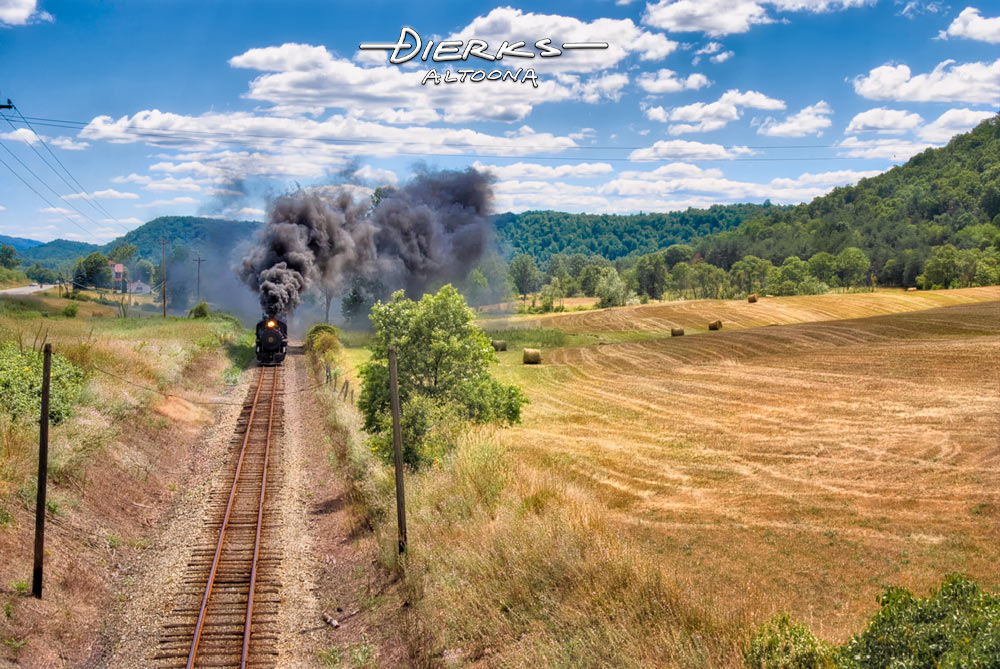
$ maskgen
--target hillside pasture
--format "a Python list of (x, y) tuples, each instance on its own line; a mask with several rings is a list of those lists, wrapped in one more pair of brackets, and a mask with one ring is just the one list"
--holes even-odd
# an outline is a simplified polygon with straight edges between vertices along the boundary
[(485, 329), (516, 328), (551, 328), (573, 333), (598, 335), (605, 338), (618, 339), (627, 334), (635, 338), (655, 338), (675, 327), (684, 328), (688, 333), (708, 330), (708, 323), (717, 319), (722, 321), (723, 329), (744, 328), (866, 317), (920, 310), (1000, 298), (1000, 289), (994, 286), (965, 289), (910, 292), (899, 290), (883, 290), (865, 293), (850, 293), (772, 298), (763, 297), (754, 305), (744, 300), (684, 300), (566, 313), (482, 319), (481, 324)]
[[(636, 341), (610, 340), (543, 351), (543, 366), (523, 367), (517, 349), (500, 354), (503, 375), (522, 384), (530, 398), (522, 424), (502, 434), (508, 449), (527, 466), (564, 482), (566, 504), (581, 496), (600, 501), (617, 530), (643, 541), (647, 558), (661, 566), (665, 574), (722, 615), (756, 622), (786, 609), (830, 640), (843, 640), (875, 609), (875, 596), (890, 584), (925, 592), (950, 571), (965, 571), (988, 587), (999, 585), (995, 565), (1000, 556), (1000, 326), (1000, 288), (917, 293), (887, 292), (764, 299), (760, 303), (696, 301), (586, 312), (531, 320), (531, 325), (577, 333), (642, 333)], [(668, 327), (680, 325), (697, 335), (670, 339)], [(722, 332), (699, 332), (717, 317), (725, 323)], [(519, 327), (517, 317), (493, 326)]]

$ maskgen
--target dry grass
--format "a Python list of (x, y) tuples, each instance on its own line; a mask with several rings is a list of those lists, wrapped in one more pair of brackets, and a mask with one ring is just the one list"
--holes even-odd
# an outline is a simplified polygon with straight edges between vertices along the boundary
[[(925, 592), (949, 571), (964, 570), (989, 588), (999, 584), (995, 565), (1000, 556), (1000, 382), (1000, 288), (915, 294), (898, 292), (764, 299), (757, 304), (709, 301), (670, 303), (538, 318), (493, 320), (494, 328), (545, 327), (538, 333), (573, 333), (543, 350), (544, 366), (521, 366), (521, 340), (499, 355), (501, 375), (522, 385), (531, 399), (521, 425), (498, 432), (473, 432), (450, 459), (407, 480), (410, 544), (403, 577), (410, 594), (410, 645), (418, 661), (518, 667), (555, 666), (738, 667), (750, 627), (786, 609), (828, 640), (838, 641), (859, 630), (886, 584)], [(395, 565), (395, 536), (391, 471), (367, 455), (354, 426), (347, 461), (381, 539), (383, 564)], [(694, 336), (670, 338), (670, 326), (684, 325)], [(719, 333), (704, 330), (716, 317), (726, 325)], [(361, 363), (365, 353), (348, 348), (350, 363)]]
[[(554, 317), (545, 325), (578, 331), (633, 328), (661, 332), (675, 322), (700, 328), (717, 316), (726, 323), (726, 331), (549, 351), (543, 368), (523, 368), (504, 358), (506, 374), (525, 385), (531, 400), (522, 425), (501, 435), (511, 452), (533, 470), (559, 477), (581, 496), (600, 501), (610, 527), (644, 543), (646, 556), (660, 564), (681, 589), (699, 593), (719, 615), (758, 621), (786, 608), (830, 640), (841, 640), (874, 609), (874, 596), (888, 583), (925, 591), (949, 571), (964, 570), (988, 586), (996, 586), (1000, 539), (1000, 411), (1000, 305), (998, 288), (914, 294), (886, 293), (766, 299), (755, 305), (738, 302), (695, 302)], [(753, 326), (799, 319), (804, 323), (771, 327)], [(961, 305), (914, 311), (952, 302)], [(829, 320), (859, 315), (871, 318)]]
[(203, 320), (114, 319), (112, 308), (84, 302), (76, 319), (58, 316), (67, 300), (47, 297), (0, 301), (0, 341), (21, 341), (26, 348), (46, 337), (57, 352), (90, 372), (76, 415), (51, 429), (50, 440), (45, 598), (40, 601), (19, 595), (14, 583), (30, 578), (34, 504), (34, 476), (37, 454), (37, 424), (12, 425), (0, 416), (0, 506), (10, 521), (0, 524), (0, 602), (9, 613), (0, 617), (0, 641), (13, 640), (0, 647), (0, 663), (13, 660), (25, 666), (79, 666), (89, 662), (100, 665), (102, 620), (114, 606), (112, 587), (128, 588), (127, 563), (138, 558), (159, 515), (182, 490), (177, 486), (194, 452), (200, 430), (212, 416), (203, 406), (177, 398), (164, 398), (138, 386), (155, 388), (203, 401), (213, 400), (227, 362), (219, 344), (230, 331), (230, 324)]
[(887, 289), (872, 293), (829, 294), (824, 295), (764, 298), (754, 305), (742, 300), (688, 300), (568, 313), (486, 319), (480, 322), (486, 330), (522, 327), (559, 329), (570, 333), (608, 335), (619, 333), (639, 334), (645, 337), (654, 337), (672, 327), (682, 327), (689, 333), (707, 331), (709, 321), (721, 320), (727, 329), (857, 318), (912, 311), (1000, 298), (1000, 290), (996, 286), (955, 290), (909, 292)]

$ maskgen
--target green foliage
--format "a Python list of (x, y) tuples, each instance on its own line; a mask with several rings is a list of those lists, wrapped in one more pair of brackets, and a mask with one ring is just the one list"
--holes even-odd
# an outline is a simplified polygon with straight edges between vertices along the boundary
[(18, 257), (16, 249), (12, 246), (5, 244), (0, 244), (0, 267), (8, 269), (14, 269), (18, 267), (21, 261)]
[(818, 280), (832, 285), (828, 255), (853, 262), (850, 267), (839, 266), (836, 273), (849, 275), (851, 286), (861, 285), (859, 256), (841, 258), (840, 254), (851, 247), (863, 252), (880, 284), (914, 286), (933, 247), (951, 244), (959, 248), (997, 248), (996, 217), (1000, 212), (1000, 116), (993, 116), (968, 133), (956, 137), (943, 148), (924, 151), (900, 166), (850, 187), (837, 188), (828, 194), (796, 207), (774, 208), (765, 214), (749, 217), (736, 228), (702, 237), (696, 244), (697, 251), (709, 262), (727, 270), (749, 254), (778, 264), (791, 255), (811, 259), (822, 253), (827, 253), (809, 269)]
[(607, 307), (623, 306), (628, 303), (629, 295), (628, 287), (614, 268), (607, 268), (602, 275), (596, 286), (595, 294), (600, 300), (599, 307)]
[(759, 627), (753, 635), (744, 653), (745, 665), (750, 669), (820, 669), (833, 666), (831, 659), (832, 650), (829, 645), (817, 639), (806, 625), (793, 623), (787, 613), (781, 613)]
[[(16, 345), (9, 343), (0, 345), (0, 406), (16, 419), (35, 420), (40, 412), (43, 353), (29, 350), (19, 351)], [(83, 387), (84, 373), (61, 355), (53, 355), (51, 363), (50, 401), (49, 418), (55, 423), (59, 423), (71, 414), (76, 399)]]
[(838, 665), (849, 669), (902, 667), (913, 669), (1000, 667), (1000, 595), (985, 591), (965, 576), (949, 575), (939, 589), (926, 598), (917, 598), (903, 588), (889, 588), (879, 599), (880, 609), (870, 621), (865, 631), (851, 639), (840, 651), (837, 658)]
[(408, 300), (402, 290), (393, 294), (391, 301), (374, 305), (370, 316), (376, 331), (369, 346), (371, 357), (361, 370), (363, 385), (359, 405), (364, 416), (365, 428), (372, 437), (372, 447), (383, 455), (391, 454), (390, 398), (388, 384), (388, 349), (391, 344), (397, 347), (400, 398), (404, 416), (404, 447), (409, 465), (418, 466), (425, 463), (450, 442), (451, 426), (465, 421), (511, 423), (519, 421), (521, 406), (526, 400), (518, 387), (501, 384), (489, 374), (488, 367), (496, 358), (488, 338), (474, 323), (475, 316), (456, 289), (449, 284), (443, 287), (434, 295), (426, 294), (418, 301)]
[(127, 242), (122, 242), (109, 250), (107, 254), (108, 260), (112, 262), (119, 263), (127, 265), (131, 263), (135, 257), (138, 250), (135, 245)]
[(806, 668), (839, 667), (845, 669), (962, 669), (968, 668), (995, 669), (1000, 666), (1000, 594), (986, 591), (965, 576), (955, 574), (947, 576), (939, 588), (926, 598), (916, 597), (903, 588), (890, 587), (878, 599), (880, 609), (870, 620), (865, 630), (840, 647), (833, 647), (817, 639), (805, 625), (793, 623), (787, 614), (780, 614), (760, 627), (752, 636), (744, 654), (747, 666), (753, 668)]
[(494, 220), (498, 239), (517, 254), (528, 254), (542, 263), (555, 253), (599, 255), (612, 260), (632, 254), (650, 253), (674, 244), (683, 243), (714, 233), (734, 228), (742, 222), (782, 208), (768, 205), (749, 204), (715, 205), (707, 209), (691, 209), (681, 212), (623, 215), (597, 214), (574, 214), (551, 211), (531, 211), (518, 214), (507, 213), (496, 216)]
[(517, 292), (525, 299), (527, 294), (537, 289), (540, 285), (541, 275), (534, 258), (526, 254), (520, 254), (512, 259), (509, 266), (509, 274), (512, 282)]
[(210, 314), (209, 307), (205, 301), (201, 301), (194, 307), (189, 311), (189, 317), (194, 318), (207, 318)]
[(79, 305), (72, 302), (63, 307), (61, 311), (62, 315), (68, 318), (75, 318), (78, 314), (79, 309)]
[(305, 341), (305, 350), (314, 352), (323, 360), (328, 363), (332, 363), (341, 349), (339, 329), (332, 325), (325, 323), (319, 323), (310, 327), (306, 334)]
[(110, 287), (113, 275), (107, 257), (99, 252), (94, 252), (83, 258), (77, 260), (73, 270), (73, 280), (78, 288), (89, 286), (104, 287)]

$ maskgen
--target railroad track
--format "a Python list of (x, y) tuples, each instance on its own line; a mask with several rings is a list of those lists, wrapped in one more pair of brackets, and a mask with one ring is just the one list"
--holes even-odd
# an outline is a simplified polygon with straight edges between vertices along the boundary
[(255, 384), (251, 386), (234, 434), (229, 462), (213, 487), (203, 532), (193, 548), (179, 595), (164, 627), (155, 661), (162, 667), (274, 667), (277, 659), (277, 619), (279, 600), (278, 570), (281, 554), (277, 535), (279, 523), (275, 492), (280, 488), (280, 439), (282, 432), (282, 367), (259, 367)]

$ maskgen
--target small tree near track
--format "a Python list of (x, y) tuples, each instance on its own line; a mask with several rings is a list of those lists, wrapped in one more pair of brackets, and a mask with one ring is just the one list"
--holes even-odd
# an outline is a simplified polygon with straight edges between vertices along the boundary
[(475, 324), (475, 315), (455, 288), (449, 284), (433, 295), (426, 294), (418, 301), (407, 299), (403, 291), (395, 292), (389, 302), (375, 304), (370, 317), (376, 332), (370, 345), (371, 359), (360, 369), (363, 386), (359, 403), (373, 450), (389, 460), (392, 456), (392, 438), (388, 381), (388, 347), (394, 343), (398, 352), (398, 371), (402, 418), (404, 461), (414, 467), (431, 462), (452, 447), (458, 432), (469, 422), (510, 424), (520, 421), (521, 406), (527, 401), (518, 386), (503, 384), (491, 375), (488, 368), (496, 359), (490, 340)]

